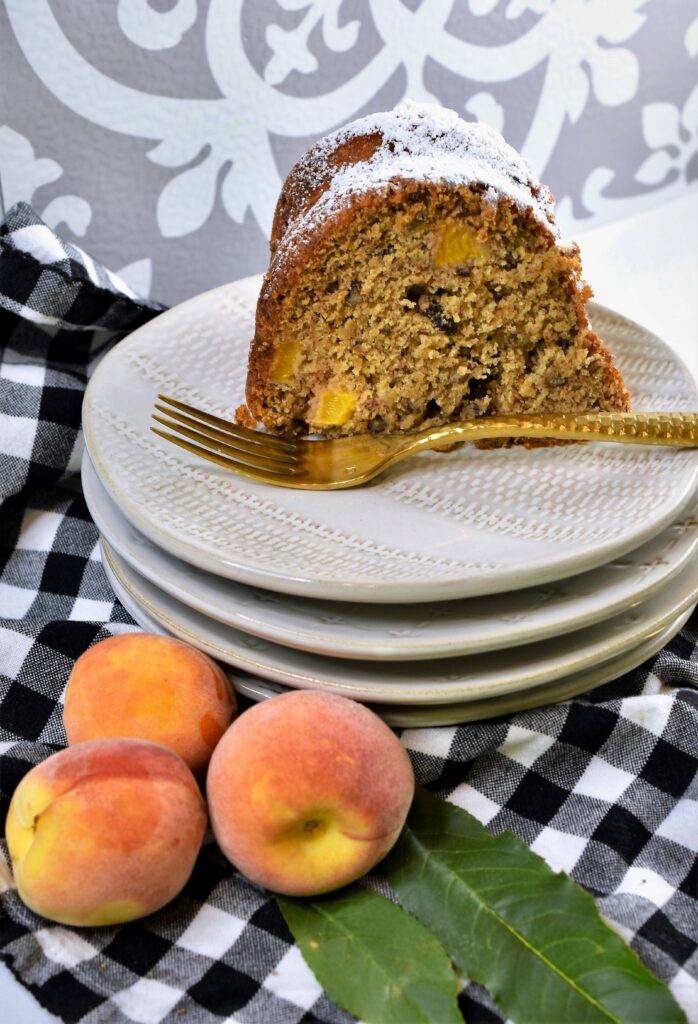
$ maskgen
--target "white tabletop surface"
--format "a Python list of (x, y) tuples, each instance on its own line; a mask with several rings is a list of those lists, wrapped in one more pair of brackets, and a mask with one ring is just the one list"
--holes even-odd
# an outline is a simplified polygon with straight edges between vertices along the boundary
[[(596, 300), (630, 317), (657, 334), (681, 356), (698, 383), (698, 215), (698, 189), (693, 189), (685, 197), (663, 204), (625, 220), (607, 225), (585, 233), (575, 232), (581, 248), (584, 276), (594, 291)], [(3, 1019), (14, 1024), (44, 1024), (59, 1020), (42, 1009), (30, 994), (16, 982), (5, 965), (0, 963), (0, 1003)]]
[(635, 216), (576, 236), (580, 245), (584, 277), (594, 291), (595, 300), (628, 316), (659, 336), (678, 353), (698, 380), (698, 188), (694, 188), (683, 198), (662, 204)]

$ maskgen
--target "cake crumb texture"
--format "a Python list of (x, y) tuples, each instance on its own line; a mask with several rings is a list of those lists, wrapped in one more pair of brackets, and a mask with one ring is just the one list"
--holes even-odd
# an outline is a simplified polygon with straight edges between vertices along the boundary
[(319, 142), (290, 173), (278, 203), (272, 234), (272, 259), (261, 290), (248, 370), (247, 407), (238, 414), (244, 423), (259, 422), (274, 433), (338, 435), (409, 431), (492, 414), (627, 409), (628, 394), (610, 356), (589, 326), (584, 306), (592, 292), (582, 281), (578, 247), (560, 244), (551, 194), (536, 180), (529, 166), (489, 127), (462, 121), (453, 112), (408, 104), (386, 114), (372, 115)]

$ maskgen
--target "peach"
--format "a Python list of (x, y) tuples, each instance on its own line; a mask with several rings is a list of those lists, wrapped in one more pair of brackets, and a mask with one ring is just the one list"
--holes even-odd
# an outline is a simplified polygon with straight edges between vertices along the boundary
[(274, 697), (247, 710), (233, 723), (215, 750), (209, 766), (207, 792), (212, 829), (224, 854), (247, 878), (278, 893), (305, 897), (330, 891), (359, 878), (381, 860), (395, 842), (403, 826), (414, 792), (414, 776), (408, 755), (393, 732), (369, 709), (343, 697), (311, 691), (297, 691)]
[(220, 667), (205, 654), (177, 639), (143, 633), (130, 633), (109, 638), (90, 648), (77, 659), (69, 679), (65, 697), (64, 722), (69, 744), (95, 739), (131, 737), (162, 744), (181, 756), (196, 775), (203, 775), (213, 750), (229, 725), (236, 711), (236, 701), (231, 685)]
[(190, 876), (204, 836), (207, 812), (196, 781), (183, 760), (165, 747), (137, 740), (92, 740), (60, 751), (31, 769), (18, 786), (11, 800), (6, 825), (6, 836), (19, 896), (32, 910), (52, 920), (69, 925), (110, 925), (134, 919), (155, 911), (175, 897)]

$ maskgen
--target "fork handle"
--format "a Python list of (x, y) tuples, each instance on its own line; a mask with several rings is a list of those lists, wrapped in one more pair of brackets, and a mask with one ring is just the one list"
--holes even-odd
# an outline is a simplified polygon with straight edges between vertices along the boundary
[(440, 447), (460, 441), (474, 441), (498, 438), (527, 438), (598, 441), (609, 441), (634, 444), (693, 447), (698, 447), (698, 413), (677, 412), (673, 413), (629, 413), (598, 412), (588, 413), (489, 416), (459, 424), (449, 424), (435, 430), (425, 431), (415, 437), (420, 449)]

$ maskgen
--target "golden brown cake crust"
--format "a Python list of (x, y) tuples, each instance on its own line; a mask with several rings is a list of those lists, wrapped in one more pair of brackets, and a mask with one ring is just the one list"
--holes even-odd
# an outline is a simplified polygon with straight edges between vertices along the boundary
[(351, 136), (326, 154), (324, 145), (318, 143), (293, 167), (286, 179), (278, 200), (273, 221), (270, 243), (272, 255), (291, 222), (312, 206), (329, 185), (333, 174), (343, 167), (355, 164), (370, 159), (382, 143), (382, 136), (378, 131), (365, 135)]
[[(555, 398), (567, 394), (570, 401), (593, 403), (596, 408), (627, 409), (629, 396), (607, 350), (589, 326), (584, 305), (592, 293), (582, 280), (578, 247), (560, 245), (550, 194), (518, 155), (491, 129), (463, 122), (450, 112), (408, 108), (367, 118), (317, 143), (289, 174), (276, 207), (271, 240), (272, 259), (261, 289), (248, 368), (246, 423), (258, 420), (272, 430), (299, 434), (318, 429), (330, 435), (374, 429), (375, 422), (388, 424), (388, 429), (412, 429), (455, 418), (535, 407), (541, 395), (516, 397), (510, 381), (520, 381), (523, 393), (532, 381), (552, 392), (546, 407), (555, 408)], [(443, 362), (447, 355), (443, 335), (467, 334), (466, 372), (475, 374), (470, 380), (473, 402), (466, 393), (449, 413), (441, 390), (431, 401), (439, 409), (436, 415), (405, 413), (391, 417), (373, 398), (373, 410), (365, 395), (374, 385), (372, 371), (393, 357), (386, 349), (373, 367), (364, 353), (360, 367), (369, 377), (357, 384), (357, 370), (344, 365), (339, 386), (330, 376), (331, 366), (342, 346), (323, 358), (324, 335), (339, 339), (346, 335), (329, 296), (332, 276), (338, 265), (338, 240), (345, 239), (361, 255), (360, 233), (377, 238), (387, 217), (410, 227), (409, 210), (417, 210), (422, 218), (442, 217), (445, 232), (461, 213), (469, 225), (471, 257), (449, 271), (462, 279), (451, 288), (441, 267), (421, 295), (410, 284), (411, 276), (426, 276), (417, 258), (429, 248), (433, 261), (436, 243), (427, 231), (422, 248), (405, 247), (405, 299), (393, 288), (391, 300), (419, 318), (419, 345)], [(533, 269), (527, 276), (522, 243), (507, 253), (498, 243), (507, 230), (535, 251), (536, 266), (549, 274), (556, 301), (541, 300), (551, 321), (539, 325), (546, 346), (519, 339), (502, 311), (516, 303), (516, 287), (529, 298), (536, 281)], [(353, 400), (358, 411), (345, 422), (318, 423), (317, 395), (293, 396), (296, 381), (283, 379), (289, 368), (278, 369), (280, 348), (294, 332), (301, 336), (292, 344), (303, 349), (302, 364), (315, 372), (315, 390), (340, 387), (339, 395), (361, 391)], [(481, 302), (482, 317), (490, 319), (491, 333), (478, 333), (459, 316), (455, 290), (463, 297), (466, 277), (473, 289), (490, 289), (492, 310)], [(507, 361), (504, 344), (522, 344), (527, 358), (508, 373), (501, 372)], [(490, 380), (495, 364), (508, 385), (483, 397), (481, 381)], [(495, 248), (499, 263), (488, 277), (480, 265), (480, 252)], [(571, 346), (585, 386), (568, 387), (573, 361)], [(308, 287), (320, 293), (326, 285), (327, 296), (314, 306), (308, 303)], [(369, 327), (386, 333), (374, 308)], [(488, 341), (493, 336), (501, 343), (496, 354), (488, 356)], [(527, 360), (538, 372), (527, 382), (524, 364)], [(560, 352), (553, 353), (556, 317)], [(345, 292), (346, 302), (352, 302), (354, 283)], [(529, 318), (536, 319), (536, 305), (529, 302)], [(303, 318), (295, 315), (303, 302), (308, 306)], [(401, 396), (402, 410), (415, 403)], [(411, 382), (419, 377), (410, 362)], [(360, 283), (361, 301), (369, 294)], [(317, 330), (313, 319), (326, 317)], [(431, 391), (438, 385), (432, 373)]]

